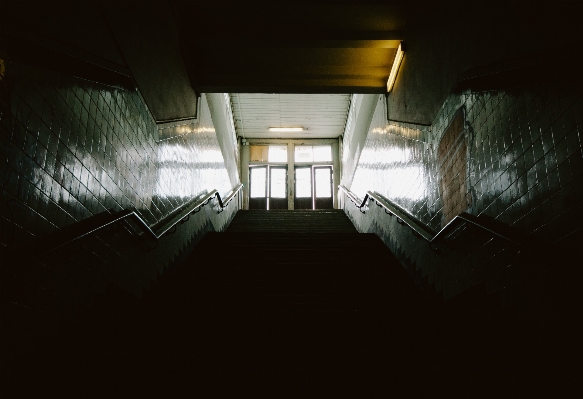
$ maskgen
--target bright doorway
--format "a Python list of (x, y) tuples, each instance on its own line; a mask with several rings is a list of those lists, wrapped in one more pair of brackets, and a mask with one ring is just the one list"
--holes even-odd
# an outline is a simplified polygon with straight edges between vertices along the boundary
[(242, 179), (246, 196), (246, 208), (271, 210), (280, 209), (333, 209), (337, 200), (335, 186), (339, 182), (338, 163), (338, 141), (333, 140), (307, 140), (295, 141), (271, 140), (271, 142), (264, 140), (250, 141), (250, 145), (242, 146)]

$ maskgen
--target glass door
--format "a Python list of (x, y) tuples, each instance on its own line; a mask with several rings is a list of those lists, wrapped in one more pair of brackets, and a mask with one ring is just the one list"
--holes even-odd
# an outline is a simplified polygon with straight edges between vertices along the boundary
[(247, 166), (249, 173), (242, 176), (242, 180), (245, 185), (244, 197), (249, 209), (275, 210), (294, 209), (302, 210), (325, 209), (333, 209), (335, 194), (334, 186), (333, 145), (320, 143), (314, 140), (315, 145), (304, 143), (263, 143), (251, 144), (248, 149), (249, 154)]
[(313, 168), (314, 174), (314, 209), (333, 209), (332, 181), (333, 179), (332, 170), (332, 166), (316, 166)]
[(272, 210), (275, 209), (288, 209), (287, 188), (287, 167), (283, 166), (271, 166), (269, 169), (269, 190), (268, 209)]
[(294, 205), (294, 209), (313, 209), (312, 168), (310, 167), (295, 167), (295, 186)]
[(267, 173), (268, 169), (267, 166), (254, 166), (249, 168), (250, 174), (249, 182), (250, 184), (249, 209), (267, 209)]
[(259, 166), (253, 166), (249, 167), (250, 179), (249, 209), (261, 209), (265, 210), (272, 209), (288, 209), (287, 188), (287, 166), (274, 166), (263, 165)]
[(333, 175), (331, 166), (304, 166), (295, 168), (295, 182), (294, 205), (294, 209), (333, 209), (333, 195), (332, 186)]

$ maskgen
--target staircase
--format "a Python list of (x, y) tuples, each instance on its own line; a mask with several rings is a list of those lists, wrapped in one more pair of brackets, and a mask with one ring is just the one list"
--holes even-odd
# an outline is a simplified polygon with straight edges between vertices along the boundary
[(116, 370), (123, 374), (130, 370), (133, 376), (149, 375), (157, 380), (187, 371), (199, 378), (198, 382), (224, 381), (226, 369), (238, 371), (284, 369), (304, 372), (325, 369), (370, 369), (380, 366), (393, 369), (395, 379), (411, 378), (406, 365), (414, 362), (422, 310), (418, 298), (418, 288), (375, 234), (359, 234), (342, 211), (239, 211), (225, 233), (207, 233), (181, 268), (171, 273), (138, 309), (103, 312), (70, 322), (58, 337), (51, 337), (42, 356), (17, 371), (40, 378), (44, 386), (58, 387), (64, 377), (79, 381)]
[(238, 212), (228, 228), (227, 233), (253, 233), (264, 232), (287, 233), (348, 233), (352, 234), (357, 233), (356, 229), (342, 210), (297, 210), (293, 211), (281, 210), (243, 210)]
[[(402, 339), (412, 331), (419, 311), (414, 307), (417, 289), (378, 237), (372, 234), (358, 234), (342, 211), (302, 212), (240, 211), (226, 233), (207, 234), (192, 259), (200, 266), (186, 269), (181, 279), (184, 289), (174, 290), (173, 303), (206, 303), (201, 307), (214, 322), (228, 314), (227, 324), (235, 323), (236, 335), (225, 325), (226, 333), (221, 340), (225, 358), (259, 366), (290, 365), (317, 367), (324, 365), (377, 365), (397, 356), (406, 355)], [(397, 323), (412, 328), (395, 329)], [(196, 287), (195, 293), (186, 287)]]
[(475, 393), (476, 384), (489, 380), (488, 361), (497, 364), (495, 378), (506, 377), (515, 367), (505, 369), (500, 359), (516, 360), (516, 369), (524, 371), (522, 360), (510, 355), (515, 341), (505, 338), (508, 329), (501, 329), (494, 340), (488, 320), (495, 320), (499, 314), (484, 320), (473, 307), (461, 319), (457, 313), (435, 313), (416, 284), (375, 234), (358, 234), (342, 211), (239, 211), (225, 233), (207, 233), (181, 268), (170, 273), (138, 308), (94, 312), (63, 327), (58, 337), (47, 337), (46, 348), (35, 358), (13, 365), (13, 378), (3, 384), (4, 390), (29, 396), (32, 390), (41, 393), (68, 390), (82, 392), (89, 387), (122, 392), (122, 396), (136, 396), (137, 392), (149, 394), (152, 387), (162, 387), (165, 396), (174, 389), (181, 389), (177, 393), (206, 397), (250, 397), (241, 392), (255, 392), (269, 386), (277, 398), (299, 386), (314, 385), (312, 396), (325, 397), (348, 381), (357, 380), (357, 388), (352, 397), (374, 387), (398, 396), (425, 395), (456, 386)]
[(409, 363), (420, 310), (416, 301), (418, 289), (377, 236), (370, 234), (358, 234), (342, 211), (240, 211), (225, 233), (210, 233), (206, 235), (181, 271), (156, 299), (155, 321), (175, 331), (191, 330), (192, 334), (187, 341), (174, 339), (170, 353), (179, 353), (186, 348), (211, 369), (219, 369), (227, 363), (245, 368), (285, 368), (309, 370), (328, 368), (388, 366), (398, 360), (400, 364)]

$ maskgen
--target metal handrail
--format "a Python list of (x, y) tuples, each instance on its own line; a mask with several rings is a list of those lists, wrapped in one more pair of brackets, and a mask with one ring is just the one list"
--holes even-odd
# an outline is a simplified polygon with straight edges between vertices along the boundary
[(361, 201), (357, 196), (344, 186), (338, 185), (339, 189), (345, 192), (347, 196), (356, 206), (361, 212), (365, 212), (363, 209), (369, 200), (384, 208), (386, 213), (397, 216), (399, 224), (405, 224), (412, 230), (414, 234), (426, 240), (430, 245), (433, 250), (433, 244), (438, 243), (464, 223), (477, 227), (492, 235), (503, 239), (525, 249), (532, 250), (532, 248), (521, 235), (521, 234), (510, 227), (494, 220), (490, 221), (480, 216), (476, 216), (463, 212), (455, 217), (445, 226), (438, 233), (393, 202), (380, 194), (372, 191), (367, 191), (365, 198)]
[(239, 184), (228, 193), (224, 201), (217, 190), (213, 190), (209, 193), (198, 197), (176, 209), (173, 213), (162, 222), (150, 227), (136, 210), (129, 209), (113, 213), (102, 213), (86, 219), (67, 227), (42, 240), (42, 244), (38, 246), (38, 250), (34, 256), (36, 258), (45, 255), (104, 228), (123, 221), (132, 220), (142, 232), (143, 234), (157, 242), (159, 238), (168, 233), (180, 222), (187, 218), (192, 214), (198, 212), (214, 198), (218, 199), (219, 213), (223, 211), (224, 209), (235, 196), (242, 189), (243, 185)]

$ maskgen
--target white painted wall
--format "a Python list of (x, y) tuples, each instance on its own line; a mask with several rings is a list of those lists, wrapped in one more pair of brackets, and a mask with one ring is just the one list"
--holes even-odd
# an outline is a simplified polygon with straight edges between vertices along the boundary
[(232, 111), (230, 107), (230, 102), (229, 95), (225, 93), (208, 93), (204, 95), (207, 101), (216, 134), (222, 153), (231, 184), (231, 188), (240, 183), (241, 179), (239, 173), (239, 162), (240, 154), (233, 122)]
[(353, 95), (342, 143), (342, 150), (341, 163), (342, 167), (341, 180), (341, 184), (350, 188), (362, 149), (366, 140), (374, 112), (378, 102), (384, 100), (384, 96), (373, 94), (355, 94)]

